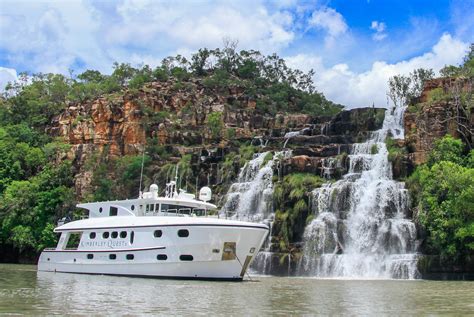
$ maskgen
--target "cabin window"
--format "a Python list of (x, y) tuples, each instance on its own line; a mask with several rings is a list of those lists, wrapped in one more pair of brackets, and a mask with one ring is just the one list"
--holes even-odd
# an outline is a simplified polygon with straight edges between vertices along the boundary
[(108, 239), (109, 237), (109, 232), (103, 232), (102, 236), (104, 240), (105, 239)]
[(120, 238), (126, 238), (127, 236), (127, 232), (125, 231), (121, 231), (120, 234)]
[(94, 257), (94, 255), (92, 254), (87, 254), (87, 259), (93, 259)]
[(109, 254), (109, 259), (111, 260), (115, 260), (116, 258), (116, 254)]
[(134, 240), (134, 232), (132, 231), (130, 235), (130, 244), (133, 244)]
[(193, 214), (197, 215), (198, 216), (203, 216), (207, 213), (206, 212), (204, 209), (198, 208), (194, 208), (193, 210)]
[(159, 210), (159, 204), (156, 204), (155, 207), (155, 212), (159, 212), (160, 208)]
[(109, 216), (117, 216), (118, 212), (118, 211), (117, 207), (115, 207), (111, 206), (109, 210)]
[(146, 212), (149, 212), (150, 210), (150, 206), (148, 203), (146, 206)]
[(70, 233), (69, 236), (68, 240), (66, 244), (66, 249), (71, 250), (76, 250), (78, 247), (81, 239), (82, 233), (82, 232), (78, 233)]
[(102, 214), (103, 209), (101, 206), (99, 209), (100, 214), (101, 212)]
[(111, 233), (111, 238), (116, 239), (118, 236), (118, 232), (115, 231)]
[(159, 238), (162, 237), (162, 230), (155, 230), (154, 232), (154, 236), (155, 238)]
[(188, 237), (189, 235), (189, 231), (186, 229), (182, 229), (178, 230), (178, 236), (181, 237)]
[(161, 212), (173, 213), (190, 214), (191, 212), (191, 208), (187, 206), (173, 205), (165, 204), (161, 204)]
[(95, 239), (96, 237), (96, 233), (95, 232), (91, 232), (89, 235), (90, 240), (91, 239)]
[(180, 255), (180, 260), (183, 261), (193, 261), (193, 256), (191, 255)]
[(136, 208), (135, 207), (134, 205), (131, 205), (131, 209), (132, 211)]
[(126, 257), (127, 260), (134, 260), (134, 255), (132, 254), (127, 254)]
[(157, 256), (157, 260), (163, 261), (167, 260), (167, 255), (165, 254), (158, 254)]

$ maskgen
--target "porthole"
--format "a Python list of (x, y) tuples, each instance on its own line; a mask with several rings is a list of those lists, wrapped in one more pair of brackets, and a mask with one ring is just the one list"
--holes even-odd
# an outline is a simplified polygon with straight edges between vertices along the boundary
[(157, 256), (157, 260), (158, 260), (162, 261), (167, 260), (167, 255), (165, 254), (158, 254)]
[(109, 237), (109, 232), (103, 232), (102, 236), (104, 239), (108, 239)]
[(133, 205), (131, 205), (131, 209), (132, 211), (135, 210), (135, 206)]
[(125, 231), (121, 231), (120, 234), (120, 238), (126, 238), (127, 236), (127, 232)]
[(96, 233), (95, 232), (91, 232), (89, 235), (90, 240), (91, 239), (95, 239), (96, 237)]
[(134, 242), (134, 232), (132, 231), (130, 235), (130, 244), (133, 244)]
[(109, 259), (111, 260), (115, 260), (116, 258), (116, 254), (109, 254)]
[(94, 257), (94, 255), (92, 254), (87, 254), (87, 259), (93, 259)]
[(178, 236), (181, 237), (188, 237), (189, 235), (189, 231), (186, 229), (182, 229), (178, 230)]
[(114, 231), (111, 233), (111, 238), (116, 239), (118, 236), (118, 232)]
[(220, 253), (220, 249), (213, 249), (212, 252), (215, 253)]
[(102, 214), (103, 209), (101, 206), (99, 209), (100, 214), (101, 212)]
[(193, 256), (191, 255), (180, 255), (180, 260), (183, 261), (193, 261)]
[(162, 237), (162, 230), (155, 230), (154, 232), (154, 236), (155, 238), (159, 238)]
[(127, 254), (126, 257), (127, 260), (133, 260), (134, 259), (134, 255), (132, 254)]

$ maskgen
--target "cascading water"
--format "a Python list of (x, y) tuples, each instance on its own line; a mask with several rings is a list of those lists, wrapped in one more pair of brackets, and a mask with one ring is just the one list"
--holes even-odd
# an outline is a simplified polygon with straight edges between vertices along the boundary
[(248, 221), (259, 222), (269, 218), (273, 212), (272, 205), (272, 197), (273, 187), (272, 183), (273, 171), (273, 159), (265, 163), (265, 158), (271, 152), (264, 152), (258, 154), (255, 158), (245, 164), (239, 174), (237, 182), (231, 185), (226, 196), (226, 200), (220, 213), (224, 213), (228, 217)]
[(265, 152), (257, 154), (254, 159), (246, 163), (239, 173), (237, 182), (232, 184), (230, 187), (221, 211), (221, 215), (233, 219), (255, 222), (262, 222), (267, 224), (270, 228), (270, 233), (264, 247), (265, 250), (260, 252), (254, 262), (253, 266), (258, 268), (258, 273), (267, 273), (271, 270), (270, 251), (271, 245), (270, 241), (272, 226), (274, 218), (273, 207), (273, 185), (272, 181), (274, 168), (283, 159), (291, 156), (291, 151), (282, 151), (274, 154), (272, 159), (265, 163), (265, 158), (272, 152)]
[(391, 165), (388, 159), (388, 152), (384, 142), (388, 134), (394, 138), (404, 138), (402, 124), (404, 108), (387, 109), (382, 129), (372, 133), (368, 141), (353, 145), (349, 159), (349, 172), (340, 180), (333, 183), (327, 183), (312, 192), (312, 210), (315, 214), (315, 218), (305, 229), (303, 255), (299, 264), (299, 274), (323, 277), (375, 278), (415, 278), (419, 275), (416, 266), (417, 259), (416, 250), (416, 231), (414, 223), (408, 219), (408, 194), (403, 182), (393, 181)]

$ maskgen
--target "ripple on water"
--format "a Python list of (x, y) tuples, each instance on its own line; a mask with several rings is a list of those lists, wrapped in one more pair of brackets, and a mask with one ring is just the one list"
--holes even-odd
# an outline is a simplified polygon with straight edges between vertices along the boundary
[(8, 265), (0, 265), (0, 314), (16, 313), (33, 315), (66, 314), (79, 315), (95, 314), (122, 315), (126, 314), (201, 315), (287, 315), (312, 314), (335, 315), (416, 315), (449, 314), (458, 315), (472, 313), (474, 306), (474, 282), (442, 281), (358, 280), (336, 279), (290, 278), (253, 276), (253, 281), (235, 282), (218, 282), (167, 280), (37, 272), (34, 266)]

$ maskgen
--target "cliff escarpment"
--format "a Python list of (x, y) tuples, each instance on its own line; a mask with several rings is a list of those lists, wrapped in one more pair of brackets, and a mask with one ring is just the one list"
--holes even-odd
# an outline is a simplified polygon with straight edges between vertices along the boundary
[[(118, 198), (125, 198), (129, 195), (138, 193), (138, 187), (131, 186), (124, 189), (120, 182), (125, 167), (116, 164), (125, 158), (138, 161), (145, 150), (145, 184), (155, 181), (162, 187), (169, 178), (173, 169), (178, 166), (182, 186), (192, 191), (198, 186), (210, 185), (217, 194), (217, 203), (230, 183), (236, 179), (239, 170), (256, 152), (284, 150), (284, 145), (294, 154), (283, 162), (282, 173), (305, 172), (324, 175), (324, 159), (348, 153), (350, 144), (365, 140), (369, 132), (380, 128), (384, 117), (384, 109), (367, 108), (341, 112), (335, 116), (280, 112), (273, 114), (258, 109), (259, 97), (250, 97), (242, 87), (230, 87), (224, 90), (215, 90), (205, 86), (202, 80), (192, 79), (180, 86), (176, 80), (171, 79), (165, 82), (152, 82), (137, 90), (127, 90), (90, 101), (71, 104), (54, 119), (47, 132), (70, 145), (68, 151), (58, 154), (57, 160), (68, 158), (73, 161), (75, 170), (75, 189), (78, 199), (93, 199), (93, 193), (103, 192), (104, 178), (113, 182), (116, 190), (110, 189), (107, 193)], [(138, 186), (138, 176), (134, 173), (135, 179), (127, 180)], [(344, 166), (339, 166), (339, 175), (343, 173)]]
[(425, 83), (422, 95), (411, 104), (406, 110), (404, 123), (405, 127), (405, 140), (409, 153), (409, 158), (414, 165), (419, 165), (427, 161), (429, 153), (433, 148), (435, 141), (448, 134), (456, 138), (462, 139), (471, 149), (474, 143), (473, 137), (474, 129), (474, 114), (473, 107), (474, 103), (473, 94), (473, 81), (467, 78), (438, 78)]

